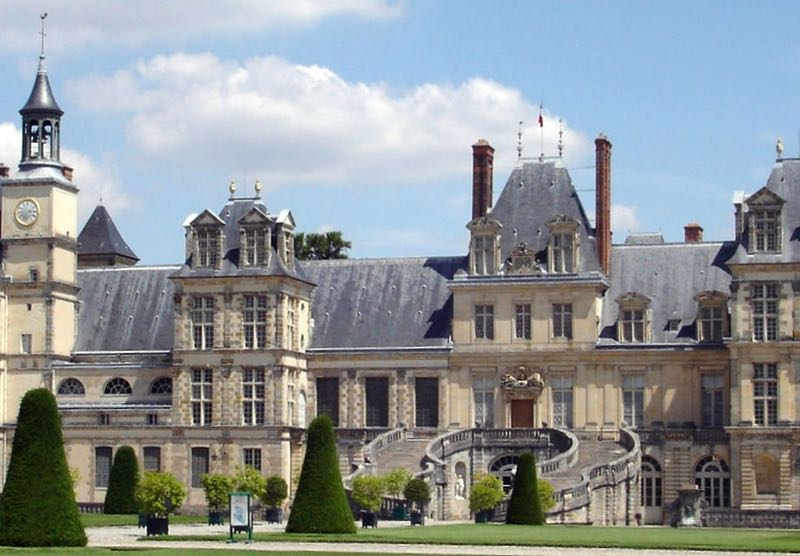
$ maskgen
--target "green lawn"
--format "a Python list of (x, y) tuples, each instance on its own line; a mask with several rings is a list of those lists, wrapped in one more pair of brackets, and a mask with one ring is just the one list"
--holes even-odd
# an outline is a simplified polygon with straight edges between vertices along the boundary
[[(279, 541), (312, 541), (412, 544), (427, 543), (431, 544), (480, 545), (565, 546), (668, 549), (793, 552), (800, 552), (800, 531), (753, 529), (679, 529), (664, 527), (601, 527), (552, 525), (539, 527), (493, 524), (461, 524), (424, 527), (410, 527), (359, 530), (357, 535), (303, 535), (280, 533), (260, 533), (255, 535), (255, 539), (262, 542)], [(163, 537), (164, 540), (221, 540), (225, 537), (221, 534), (217, 536), (177, 536)]]
[[(113, 556), (118, 555), (122, 552), (131, 552), (136, 556), (182, 556), (223, 554), (227, 556), (251, 556), (259, 553), (248, 550), (229, 550), (225, 549), (215, 550), (183, 549), (178, 548), (172, 549), (117, 549), (113, 550), (100, 548), (41, 548), (19, 549), (0, 547), (0, 554), (24, 556), (45, 555), (77, 555), (100, 556)], [(278, 552), (279, 556), (326, 556), (326, 552)], [(369, 556), (368, 552), (363, 553), (329, 553), (336, 556)]]
[[(113, 526), (134, 525), (138, 524), (138, 515), (113, 515), (84, 513), (80, 515), (83, 527), (96, 527)], [(207, 516), (175, 515), (170, 515), (169, 519), (171, 523), (179, 524), (180, 523), (207, 523)]]

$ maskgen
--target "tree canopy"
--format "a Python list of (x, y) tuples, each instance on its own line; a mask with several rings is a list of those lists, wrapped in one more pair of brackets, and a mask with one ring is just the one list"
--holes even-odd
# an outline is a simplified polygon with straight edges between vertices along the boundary
[(300, 232), (294, 235), (294, 239), (295, 255), (297, 259), (304, 260), (313, 260), (344, 259), (348, 258), (346, 251), (352, 247), (351, 242), (344, 239), (341, 231), (331, 231), (323, 233), (307, 233)]

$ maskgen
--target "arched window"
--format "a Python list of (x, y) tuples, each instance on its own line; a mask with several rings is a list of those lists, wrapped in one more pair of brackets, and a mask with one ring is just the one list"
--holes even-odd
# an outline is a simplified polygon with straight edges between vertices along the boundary
[(169, 377), (159, 377), (152, 382), (150, 388), (150, 394), (155, 395), (168, 395), (172, 393), (172, 379)]
[(642, 456), (641, 469), (641, 505), (647, 507), (662, 507), (662, 472), (661, 467), (655, 459), (649, 456)]
[(756, 494), (778, 494), (779, 490), (779, 464), (776, 458), (771, 455), (766, 453), (762, 453), (754, 458), (753, 466), (755, 475)]
[(695, 483), (703, 493), (706, 500), (711, 507), (730, 507), (730, 492), (731, 488), (729, 467), (724, 460), (712, 456), (708, 456), (700, 460), (697, 464), (695, 470)]
[(502, 483), (504, 494), (509, 494), (512, 489), (518, 461), (519, 458), (517, 454), (507, 454), (499, 457), (492, 462), (489, 468), (490, 472), (498, 477)]
[(117, 377), (108, 381), (104, 389), (104, 395), (128, 395), (132, 394), (132, 389), (130, 383), (122, 377)]
[(81, 381), (74, 377), (70, 377), (63, 380), (60, 384), (57, 391), (58, 395), (73, 396), (78, 396), (85, 395), (85, 388)]

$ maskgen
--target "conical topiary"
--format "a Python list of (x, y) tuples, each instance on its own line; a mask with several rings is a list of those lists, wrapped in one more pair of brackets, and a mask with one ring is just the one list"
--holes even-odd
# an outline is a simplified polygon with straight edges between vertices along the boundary
[(5, 487), (0, 498), (0, 545), (21, 546), (86, 546), (87, 540), (76, 504), (72, 483), (64, 452), (61, 424), (54, 396), (46, 389), (36, 389), (27, 392), (21, 402)]
[(286, 529), (289, 533), (355, 533), (355, 522), (345, 494), (339, 469), (334, 433), (331, 419), (326, 416), (319, 416), (312, 421), (308, 429), (306, 451), (299, 482)]
[(129, 446), (122, 446), (117, 451), (110, 472), (108, 487), (105, 498), (104, 509), (104, 514), (136, 514), (139, 510), (135, 495), (135, 490), (138, 483), (139, 475), (138, 461), (133, 448)]
[(542, 525), (546, 521), (537, 490), (536, 463), (533, 454), (527, 452), (520, 455), (514, 480), (512, 494), (508, 504), (506, 523), (513, 524)]

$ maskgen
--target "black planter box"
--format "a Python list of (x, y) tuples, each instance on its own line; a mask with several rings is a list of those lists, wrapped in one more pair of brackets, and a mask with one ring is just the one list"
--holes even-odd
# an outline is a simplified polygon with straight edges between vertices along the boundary
[(265, 520), (269, 523), (282, 523), (283, 519), (283, 513), (281, 508), (274, 507), (276, 508), (266, 508), (264, 512)]
[(208, 511), (208, 525), (224, 525), (225, 519), (225, 513), (227, 512), (221, 511)]
[(475, 523), (487, 523), (491, 522), (494, 516), (494, 509), (488, 510), (483, 510), (476, 512), (474, 520), (475, 520)]
[(410, 522), (412, 526), (417, 525), (424, 526), (425, 520), (424, 514), (420, 511), (412, 511), (410, 514)]
[(169, 522), (168, 518), (164, 518), (148, 516), (146, 523), (146, 536), (163, 535), (169, 535)]
[(361, 515), (362, 523), (362, 528), (372, 527), (376, 529), (378, 522), (378, 517), (376, 512), (370, 512), (362, 511)]
[(392, 520), (404, 521), (409, 519), (408, 514), (407, 507), (400, 505), (395, 506), (392, 512)]

